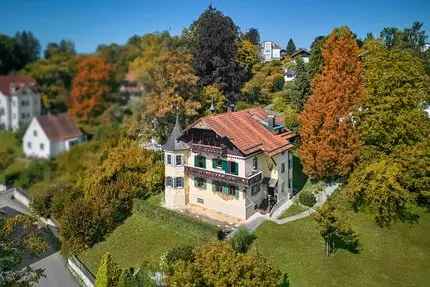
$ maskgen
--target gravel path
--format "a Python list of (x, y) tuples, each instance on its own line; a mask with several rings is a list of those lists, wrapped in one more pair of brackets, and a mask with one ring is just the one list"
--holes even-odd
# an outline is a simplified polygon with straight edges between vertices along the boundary
[[(339, 185), (338, 183), (334, 183), (326, 186), (324, 190), (320, 193), (317, 199), (317, 202), (314, 207), (307, 210), (298, 214), (293, 215), (282, 219), (278, 219), (282, 214), (286, 210), (294, 203), (295, 198), (289, 200), (282, 205), (279, 209), (279, 211), (274, 212), (273, 217), (272, 217), (258, 213), (255, 214), (251, 217), (242, 225), (239, 227), (243, 227), (251, 231), (255, 231), (260, 225), (269, 220), (278, 224), (284, 224), (305, 218), (313, 214), (316, 210), (318, 208), (324, 204), (331, 195), (335, 192)], [(231, 233), (229, 234), (228, 238), (230, 238), (236, 233), (238, 229), (236, 229)]]

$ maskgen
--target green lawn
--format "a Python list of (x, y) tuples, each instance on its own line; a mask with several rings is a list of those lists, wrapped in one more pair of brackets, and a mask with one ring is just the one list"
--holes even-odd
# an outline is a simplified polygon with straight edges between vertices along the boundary
[(389, 286), (429, 286), (430, 278), (430, 212), (420, 211), (421, 217), (418, 224), (396, 223), (390, 228), (379, 228), (371, 217), (362, 213), (354, 214), (351, 220), (353, 228), (359, 235), (361, 250), (357, 255), (344, 250), (338, 250), (336, 254), (330, 257), (324, 256), (324, 243), (319, 234), (318, 228), (312, 217), (283, 225), (267, 222), (257, 229), (257, 239), (254, 246), (261, 254), (265, 255), (289, 275), (291, 286), (296, 287), (313, 286), (341, 287), (348, 286), (376, 286), (380, 287)]
[(296, 201), (293, 205), (284, 212), (281, 216), (281, 218), (284, 218), (295, 215), (307, 210), (308, 208), (304, 206), (303, 206)]
[[(160, 217), (149, 216), (135, 209), (134, 214), (130, 217), (102, 242), (98, 243), (92, 248), (80, 255), (80, 259), (84, 262), (93, 273), (95, 273), (101, 257), (105, 252), (110, 252), (117, 263), (123, 268), (127, 267), (138, 266), (144, 261), (156, 264), (158, 263), (161, 255), (168, 250), (178, 245), (195, 245), (217, 239), (217, 228), (203, 223), (196, 222), (183, 216), (178, 215), (178, 219), (172, 212), (164, 212), (164, 209), (158, 212), (163, 213)], [(149, 204), (153, 204), (159, 201), (159, 197), (155, 197), (149, 199)], [(154, 209), (160, 208), (155, 205)]]

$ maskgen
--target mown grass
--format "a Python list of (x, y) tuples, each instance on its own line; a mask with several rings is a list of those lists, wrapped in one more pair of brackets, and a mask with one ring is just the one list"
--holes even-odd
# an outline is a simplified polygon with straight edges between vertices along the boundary
[(284, 218), (292, 216), (298, 214), (307, 210), (308, 208), (304, 206), (303, 206), (296, 201), (296, 202), (282, 214), (280, 218)]
[(418, 223), (396, 223), (389, 228), (381, 228), (376, 225), (372, 216), (368, 214), (350, 212), (352, 227), (359, 234), (360, 251), (356, 254), (340, 249), (332, 256), (328, 257), (324, 254), (324, 243), (319, 233), (318, 226), (312, 218), (308, 218), (282, 225), (269, 222), (264, 223), (256, 232), (257, 237), (254, 247), (261, 254), (269, 257), (271, 261), (289, 275), (291, 286), (297, 287), (318, 286), (331, 286), (335, 287), (354, 286), (384, 287), (389, 286), (429, 286), (430, 278), (430, 212), (423, 210), (419, 210), (420, 218)]
[[(160, 201), (160, 197), (151, 197), (144, 202), (140, 201), (135, 202), (135, 208), (132, 216), (130, 217), (103, 241), (81, 254), (80, 259), (87, 265), (91, 272), (96, 273), (100, 259), (105, 252), (110, 252), (117, 263), (123, 268), (140, 266), (144, 261), (153, 264), (158, 264), (162, 254), (174, 247), (180, 245), (190, 245), (194, 246), (212, 240), (216, 240), (218, 229), (214, 226), (209, 225), (164, 209), (156, 205)], [(142, 204), (146, 204), (150, 208), (155, 209), (154, 213), (149, 214), (140, 210)], [(153, 216), (157, 214), (162, 216)]]

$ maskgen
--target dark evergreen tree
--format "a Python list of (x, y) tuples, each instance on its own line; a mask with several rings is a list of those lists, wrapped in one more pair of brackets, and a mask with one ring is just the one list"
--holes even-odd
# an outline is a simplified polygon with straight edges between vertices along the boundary
[(75, 47), (73, 42), (69, 40), (61, 40), (59, 44), (54, 42), (48, 43), (46, 48), (44, 52), (44, 57), (47, 59), (53, 56), (53, 55), (61, 53), (62, 54), (74, 55), (76, 54)]
[(319, 73), (322, 69), (323, 65), (323, 61), (322, 50), (323, 44), (325, 40), (325, 36), (319, 36), (317, 37), (316, 37), (311, 45), (311, 55), (309, 60), (308, 69), (310, 79), (313, 79), (315, 75)]
[(303, 111), (303, 107), (311, 92), (310, 80), (309, 79), (309, 74), (302, 58), (300, 56), (296, 61), (296, 79), (292, 82), (289, 94), (290, 101), (294, 108), (299, 112)]
[(19, 70), (26, 66), (27, 64), (35, 61), (39, 58), (40, 54), (40, 44), (38, 40), (31, 32), (27, 31), (17, 32), (15, 35), (15, 48), (14, 48), (16, 55), (16, 59), (15, 57), (16, 63), (16, 70)]
[(251, 28), (244, 34), (244, 38), (248, 40), (255, 45), (260, 45), (260, 35), (257, 29), (255, 28)]
[(291, 55), (296, 51), (296, 47), (294, 41), (290, 38), (287, 44), (286, 51), (287, 55)]
[(246, 77), (246, 72), (239, 64), (236, 59), (238, 35), (238, 29), (230, 17), (224, 16), (221, 12), (210, 6), (192, 25), (189, 30), (191, 35), (191, 42), (193, 58), (193, 66), (199, 78), (199, 85), (204, 86), (214, 84), (220, 87), (223, 92), (231, 103), (235, 102), (239, 94), (240, 88)]

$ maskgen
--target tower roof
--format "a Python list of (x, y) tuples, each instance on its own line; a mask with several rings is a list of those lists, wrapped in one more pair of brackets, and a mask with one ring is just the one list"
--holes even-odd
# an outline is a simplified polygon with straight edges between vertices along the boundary
[(174, 151), (187, 149), (188, 145), (186, 143), (177, 140), (182, 134), (182, 129), (179, 122), (179, 118), (177, 115), (175, 125), (165, 144), (163, 146), (163, 150), (170, 151)]

